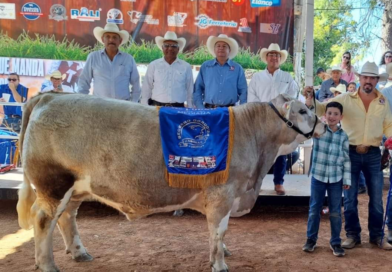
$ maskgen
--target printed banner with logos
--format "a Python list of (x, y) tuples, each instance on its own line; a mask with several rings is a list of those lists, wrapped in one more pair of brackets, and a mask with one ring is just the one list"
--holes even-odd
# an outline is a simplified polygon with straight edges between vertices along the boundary
[[(153, 1), (137, 0), (108, 0), (86, 1), (69, 0), (65, 1), (43, 0), (28, 1), (18, 0), (0, 0), (0, 27), (3, 35), (7, 35), (16, 40), (22, 33), (27, 32), (33, 37), (37, 34), (55, 36), (57, 40), (64, 40), (73, 41), (83, 46), (94, 46), (97, 42), (93, 34), (93, 30), (97, 25), (102, 27), (108, 22), (116, 23), (120, 28), (128, 31), (136, 42), (147, 41), (154, 41), (155, 36), (163, 36), (168, 31), (175, 31), (178, 36), (186, 38), (187, 42), (184, 52), (191, 51), (207, 41), (208, 37), (212, 35), (226, 34), (236, 39), (241, 47), (249, 47), (252, 52), (256, 53), (262, 48), (267, 48), (270, 43), (278, 43), (282, 49), (286, 49), (292, 54), (293, 50), (294, 0), (157, 0)], [(4, 56), (0, 50), (0, 57)]]
[(229, 168), (234, 136), (234, 117), (231, 108), (203, 109), (173, 108), (160, 107), (159, 110), (159, 115), (163, 156), (167, 170), (166, 178), (170, 186), (184, 188), (205, 188), (212, 185), (224, 184), (228, 178)]

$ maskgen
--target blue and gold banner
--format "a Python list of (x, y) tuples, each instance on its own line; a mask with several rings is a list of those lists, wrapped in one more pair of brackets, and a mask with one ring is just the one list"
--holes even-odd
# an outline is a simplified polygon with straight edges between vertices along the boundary
[(167, 169), (167, 173), (166, 177), (170, 186), (184, 188), (204, 188), (213, 185), (222, 184), (227, 181), (232, 147), (234, 135), (234, 118), (231, 108), (203, 109), (173, 108), (162, 107), (159, 111), (159, 115), (162, 145), (164, 159)]

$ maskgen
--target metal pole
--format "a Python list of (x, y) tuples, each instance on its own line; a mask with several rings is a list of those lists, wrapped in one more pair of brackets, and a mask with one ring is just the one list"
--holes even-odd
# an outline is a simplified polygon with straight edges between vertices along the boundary
[(306, 36), (305, 69), (305, 85), (308, 86), (313, 86), (313, 63), (314, 45), (313, 41), (314, 19), (314, 0), (307, 0), (306, 3), (307, 12), (306, 13)]

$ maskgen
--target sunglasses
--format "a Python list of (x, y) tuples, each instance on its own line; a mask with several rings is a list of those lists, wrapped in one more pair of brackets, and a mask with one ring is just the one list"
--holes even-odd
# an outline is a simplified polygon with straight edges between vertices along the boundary
[(179, 47), (178, 44), (163, 44), (163, 47), (167, 49), (168, 48), (173, 48), (174, 49)]
[(342, 57), (345, 59), (350, 60), (350, 57), (344, 56)]
[(11, 81), (15, 82), (19, 79), (16, 79), (8, 78), (8, 81), (11, 82)]
[(385, 58), (392, 58), (392, 55), (385, 55)]

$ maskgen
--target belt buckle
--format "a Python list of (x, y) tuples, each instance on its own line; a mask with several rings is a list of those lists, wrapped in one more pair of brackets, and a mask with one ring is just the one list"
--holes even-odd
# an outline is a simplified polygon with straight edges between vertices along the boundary
[(168, 103), (164, 104), (164, 107), (174, 107), (170, 104), (172, 103)]
[(369, 150), (369, 146), (359, 145), (357, 146), (356, 147), (356, 152), (359, 154), (367, 154)]

